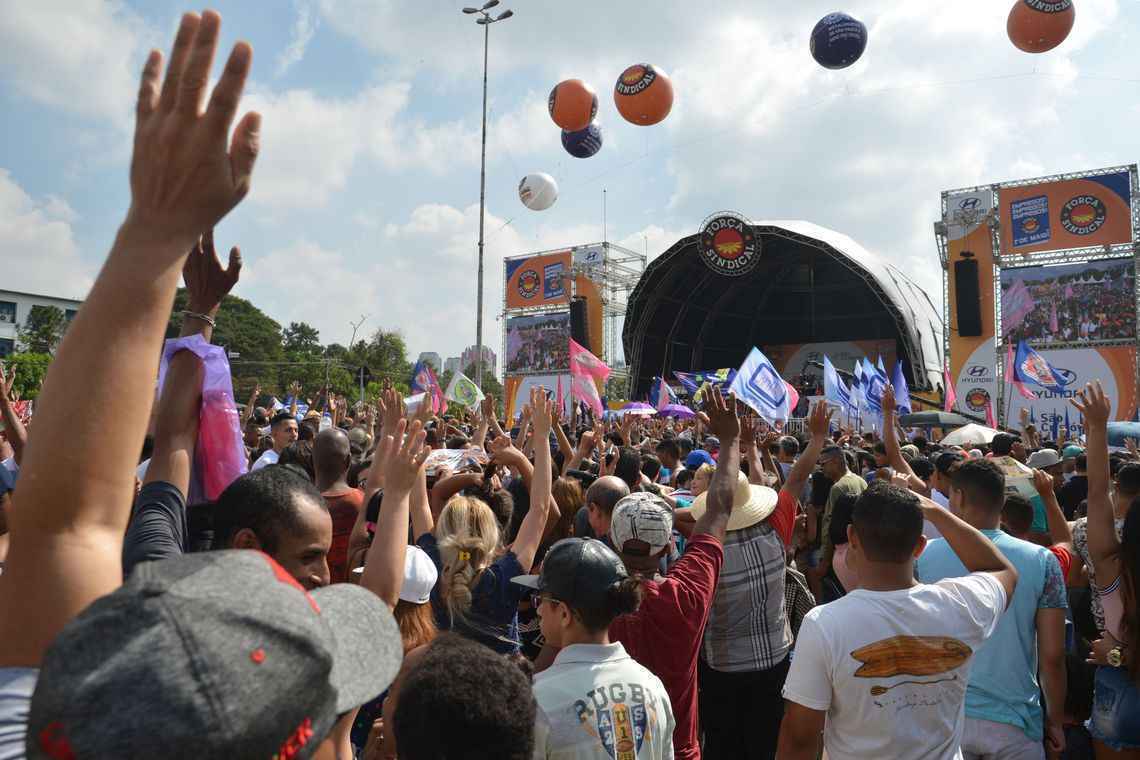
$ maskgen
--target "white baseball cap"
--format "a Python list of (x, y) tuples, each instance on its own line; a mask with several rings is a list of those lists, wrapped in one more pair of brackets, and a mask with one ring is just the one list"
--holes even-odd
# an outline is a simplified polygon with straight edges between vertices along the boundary
[[(409, 545), (406, 552), (404, 578), (399, 595), (399, 599), (415, 604), (424, 604), (430, 601), (430, 594), (438, 579), (438, 570), (426, 552), (414, 545)], [(354, 574), (359, 575), (363, 574), (364, 566), (352, 569)]]
[[(613, 509), (610, 530), (610, 538), (615, 550), (621, 553), (646, 556), (655, 556), (668, 546), (672, 535), (673, 515), (666, 502), (657, 495), (647, 492), (636, 492), (620, 499)], [(627, 543), (635, 540), (648, 545), (648, 551), (640, 544), (631, 550), (626, 547)]]

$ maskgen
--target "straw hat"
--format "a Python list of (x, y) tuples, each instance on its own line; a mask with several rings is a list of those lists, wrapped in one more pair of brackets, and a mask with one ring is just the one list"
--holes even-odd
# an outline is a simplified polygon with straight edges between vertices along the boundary
[[(727, 527), (728, 531), (738, 530), (753, 526), (770, 516), (775, 510), (778, 500), (778, 495), (776, 491), (768, 487), (751, 484), (743, 473), (739, 473), (733, 496), (733, 506)], [(698, 519), (706, 512), (707, 491), (694, 498), (690, 512), (694, 519)]]

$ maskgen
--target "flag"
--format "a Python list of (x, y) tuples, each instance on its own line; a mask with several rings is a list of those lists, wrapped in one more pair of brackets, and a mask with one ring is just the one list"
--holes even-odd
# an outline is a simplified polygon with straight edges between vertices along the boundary
[(897, 360), (892, 375), (892, 383), (896, 401), (896, 406), (899, 412), (908, 414), (912, 412), (912, 408), (910, 400), (909, 390), (902, 367), (902, 361)]
[(944, 412), (951, 412), (956, 404), (956, 392), (948, 368), (944, 368)]
[(856, 362), (854, 369), (850, 391), (853, 412), (857, 417), (866, 407), (866, 403), (863, 385), (862, 369), (860, 363)]
[(857, 414), (857, 409), (853, 401), (851, 392), (837, 372), (829, 357), (824, 355), (824, 393), (826, 401), (838, 405), (844, 414)]
[(1034, 384), (1059, 395), (1063, 395), (1064, 387), (1061, 382), (1061, 374), (1047, 362), (1041, 354), (1029, 347), (1025, 340), (1021, 340), (1018, 345), (1017, 352), (1013, 366), (1012, 376), (1014, 381)]
[(1009, 382), (1019, 393), (1022, 397), (1032, 401), (1036, 401), (1038, 397), (1030, 390), (1029, 390), (1021, 380), (1016, 370), (1012, 345), (1008, 345), (1006, 367), (1008, 368), (1006, 374)]
[(1001, 299), (1002, 317), (1002, 332), (1007, 333), (1014, 328), (1035, 308), (1036, 303), (1022, 279), (1017, 279), (1002, 295)]
[(1065, 410), (1064, 427), (1065, 437), (1069, 438), (1071, 434), (1071, 430), (1070, 423), (1068, 407), (1066, 405)]
[(570, 349), (571, 396), (586, 402), (599, 419), (603, 414), (603, 405), (596, 383), (604, 383), (612, 371), (605, 363), (571, 338), (569, 345)]
[(995, 429), (997, 428), (997, 423), (995, 417), (992, 399), (989, 399), (986, 404), (986, 422), (988, 427)]
[(788, 395), (788, 411), (789, 417), (791, 416), (798, 405), (800, 399), (798, 391), (789, 383), (785, 379), (784, 383), (786, 387)]
[(1052, 440), (1057, 442), (1058, 438), (1060, 421), (1060, 417), (1054, 408), (1052, 418)]
[(729, 391), (773, 425), (778, 421), (782, 423), (788, 419), (790, 411), (788, 389), (786, 383), (763, 353), (754, 347), (745, 360), (729, 387)]
[(691, 372), (674, 371), (673, 375), (692, 398), (697, 399), (706, 384), (716, 387), (720, 387), (731, 384), (736, 374), (735, 370), (724, 368), (718, 370)]
[(885, 375), (880, 375), (875, 367), (864, 356), (863, 363), (863, 377), (865, 382), (864, 393), (866, 408), (877, 416), (881, 414), (882, 409), (881, 405), (882, 391), (886, 381)]
[(427, 396), (427, 392), (419, 392), (404, 399), (406, 411), (409, 415), (413, 414), (417, 411), (420, 404), (423, 403)]
[(876, 367), (880, 375), (886, 378), (886, 372), (883, 361), (881, 355), (878, 355)]
[[(468, 408), (474, 408), (484, 399), (484, 395), (476, 384), (463, 373), (457, 371), (451, 380), (445, 394), (445, 398), (456, 402)], [(559, 385), (562, 379), (559, 378)]]
[(1029, 419), (1031, 424), (1036, 424), (1035, 411), (1035, 407), (1030, 407), (1030, 414)]
[(677, 402), (676, 396), (672, 389), (661, 377), (655, 377), (652, 382), (650, 387), (649, 402), (660, 412), (666, 405)]
[(442, 390), (439, 385), (431, 365), (423, 361), (419, 361), (414, 367), (412, 379), (410, 383), (410, 389), (415, 392), (425, 392), (430, 395), (433, 414), (444, 414), (447, 410), (447, 404)]
[(1055, 336), (1059, 329), (1056, 304), (1055, 302), (1051, 304), (1050, 317), (1050, 330)]

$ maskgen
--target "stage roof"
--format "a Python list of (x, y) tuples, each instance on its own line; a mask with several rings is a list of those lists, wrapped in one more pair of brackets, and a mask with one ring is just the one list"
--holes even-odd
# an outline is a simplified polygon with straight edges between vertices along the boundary
[(727, 277), (708, 268), (698, 255), (699, 234), (685, 236), (649, 265), (631, 295), (622, 334), (635, 395), (646, 391), (652, 377), (678, 370), (702, 370), (738, 366), (752, 346), (878, 339), (895, 339), (898, 354), (904, 361), (912, 390), (930, 390), (941, 380), (943, 333), (941, 313), (929, 295), (897, 269), (844, 234), (804, 221), (761, 221), (750, 225), (761, 241), (761, 257), (755, 268), (745, 276)]

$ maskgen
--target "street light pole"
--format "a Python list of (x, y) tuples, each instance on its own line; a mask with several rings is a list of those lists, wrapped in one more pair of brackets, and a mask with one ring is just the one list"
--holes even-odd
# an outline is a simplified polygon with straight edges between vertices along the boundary
[(476, 23), (484, 26), (485, 37), (484, 42), (483, 86), (482, 99), (482, 126), (480, 180), (479, 231), (478, 243), (476, 341), (476, 385), (482, 388), (484, 363), (483, 340), (484, 247), (485, 191), (485, 176), (487, 129), (487, 86), (488, 72), (489, 26), (493, 23), (510, 18), (514, 13), (507, 9), (496, 17), (491, 17), (487, 10), (498, 5), (501, 0), (489, 0), (480, 8), (466, 7), (462, 9), (464, 14), (481, 14)]

